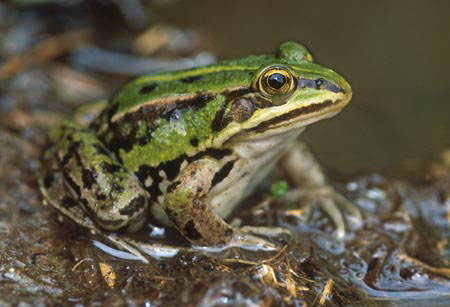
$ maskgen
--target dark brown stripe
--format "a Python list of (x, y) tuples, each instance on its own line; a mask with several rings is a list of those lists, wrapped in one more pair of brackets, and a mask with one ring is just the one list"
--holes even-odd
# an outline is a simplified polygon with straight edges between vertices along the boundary
[(129, 217), (133, 216), (136, 212), (142, 211), (145, 207), (147, 201), (145, 197), (142, 195), (140, 195), (136, 197), (130, 202), (130, 204), (125, 207), (120, 209), (119, 212), (122, 215), (129, 216)]
[[(92, 218), (99, 224), (103, 226), (118, 226), (125, 223), (124, 222), (124, 219), (110, 220), (104, 219), (95, 214), (92, 210), (88, 210), (93, 213), (91, 213)], [(122, 225), (124, 226), (126, 225)]]
[[(203, 107), (209, 102), (215, 99), (216, 95), (211, 93), (200, 93), (188, 99), (179, 98), (165, 103), (161, 103), (155, 102), (142, 106), (134, 112), (130, 112), (125, 114), (118, 120), (110, 124), (108, 131), (113, 131), (113, 138), (107, 143), (103, 135), (99, 136), (107, 144), (108, 148), (118, 155), (119, 149), (122, 149), (128, 152), (133, 149), (136, 143), (143, 146), (152, 141), (152, 131), (156, 130), (159, 126), (157, 119), (175, 120), (175, 117), (181, 117), (184, 112), (190, 109), (198, 110)], [(136, 138), (137, 131), (141, 125), (146, 125), (146, 132), (143, 137)], [(125, 133), (122, 128), (123, 124), (128, 122), (130, 125), (130, 130)]]
[(80, 188), (68, 174), (64, 172), (64, 176), (65, 180), (67, 183), (72, 189), (76, 194), (79, 197), (81, 197), (81, 192)]
[(202, 75), (198, 75), (196, 76), (186, 77), (179, 80), (183, 83), (192, 83), (201, 79), (202, 79)]
[(216, 95), (212, 93), (198, 93), (198, 94), (188, 99), (184, 99), (182, 98), (173, 100), (168, 103), (159, 103), (156, 99), (154, 103), (150, 103), (142, 106), (136, 111), (127, 113), (115, 123), (119, 124), (121, 121), (134, 123), (140, 120), (149, 120), (147, 119), (155, 120), (166, 116), (170, 117), (170, 113), (177, 109), (179, 110), (183, 110), (191, 108), (199, 109), (205, 106), (209, 102), (215, 99)]
[(221, 94), (227, 98), (225, 99), (229, 101), (231, 100), (244, 95), (253, 91), (254, 90), (250, 87), (241, 87), (239, 88), (228, 90), (223, 91)]
[[(312, 113), (319, 111), (333, 105), (333, 100), (325, 100), (323, 102), (306, 106), (302, 108), (293, 110), (288, 113), (283, 114), (261, 123), (257, 126), (247, 130), (248, 131), (263, 131), (267, 129), (271, 126), (277, 125), (279, 123), (283, 122), (287, 122), (294, 118), (295, 118), (301, 115)], [(336, 101), (337, 104), (340, 101)]]

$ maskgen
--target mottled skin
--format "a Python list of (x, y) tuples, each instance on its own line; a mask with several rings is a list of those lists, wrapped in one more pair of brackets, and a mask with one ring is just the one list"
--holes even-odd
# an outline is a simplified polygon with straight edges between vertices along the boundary
[[(125, 86), (116, 96), (111, 99), (98, 117), (87, 127), (68, 120), (50, 133), (48, 145), (43, 157), (43, 175), (40, 181), (44, 196), (55, 207), (78, 223), (90, 228), (83, 219), (80, 208), (102, 229), (114, 231), (124, 228), (134, 232), (145, 222), (149, 209), (164, 222), (164, 216), (158, 208), (162, 208), (172, 224), (194, 245), (209, 246), (227, 243), (234, 237), (244, 235), (240, 229), (234, 229), (223, 220), (244, 196), (248, 195), (279, 161), (294, 182), (312, 190), (327, 187), (319, 167), (301, 145), (295, 145), (297, 137), (307, 125), (338, 113), (351, 99), (351, 88), (343, 78), (331, 70), (314, 63), (309, 52), (299, 44), (289, 42), (282, 45), (275, 55), (254, 55), (244, 58), (193, 69), (141, 77)], [(333, 189), (323, 204), (337, 225), (338, 231), (343, 232), (344, 225), (340, 211), (336, 210), (336, 194)]]

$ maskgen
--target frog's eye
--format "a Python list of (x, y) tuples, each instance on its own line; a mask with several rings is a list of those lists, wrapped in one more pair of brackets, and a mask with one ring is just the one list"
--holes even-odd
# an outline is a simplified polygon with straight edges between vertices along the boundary
[(283, 96), (291, 93), (295, 86), (295, 78), (289, 69), (279, 66), (270, 67), (262, 72), (258, 83), (260, 91), (266, 96)]

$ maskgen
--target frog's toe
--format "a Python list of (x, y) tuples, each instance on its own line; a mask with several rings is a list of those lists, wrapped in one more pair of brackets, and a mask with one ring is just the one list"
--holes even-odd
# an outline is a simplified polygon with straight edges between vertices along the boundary
[(248, 229), (235, 229), (232, 237), (230, 241), (227, 245), (230, 247), (237, 247), (248, 250), (255, 251), (272, 251), (280, 249), (275, 244), (261, 237), (253, 235), (252, 233), (248, 232), (247, 233)]
[(276, 227), (254, 226), (244, 226), (239, 229), (242, 233), (247, 233), (259, 236), (267, 237), (272, 238), (282, 237), (285, 236), (290, 237), (292, 234), (290, 230), (285, 228), (280, 227)]
[[(343, 239), (346, 235), (349, 222), (353, 225), (359, 225), (362, 221), (362, 215), (358, 207), (351, 202), (344, 196), (329, 186), (324, 186), (311, 189), (307, 191), (301, 190), (293, 190), (287, 198), (293, 199), (297, 198), (298, 201), (306, 202), (307, 204), (304, 208), (304, 215), (308, 221), (312, 214), (313, 208), (316, 206), (325, 212), (325, 213), (332, 221), (335, 226), (335, 234), (338, 239)], [(343, 211), (349, 214), (344, 215)]]

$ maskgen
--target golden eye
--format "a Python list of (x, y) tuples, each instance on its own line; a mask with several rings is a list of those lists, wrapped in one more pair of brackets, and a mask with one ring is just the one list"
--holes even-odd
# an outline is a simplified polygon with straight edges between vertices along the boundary
[(286, 68), (278, 66), (274, 66), (276, 67), (271, 67), (262, 72), (261, 76), (259, 80), (259, 87), (263, 94), (270, 96), (279, 95), (285, 95), (291, 92), (294, 87), (295, 83), (295, 79), (291, 72)]

